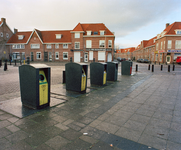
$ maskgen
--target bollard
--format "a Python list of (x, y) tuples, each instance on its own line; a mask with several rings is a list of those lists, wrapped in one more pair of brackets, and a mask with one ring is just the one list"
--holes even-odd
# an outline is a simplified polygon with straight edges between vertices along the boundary
[(25, 60), (23, 60), (24, 62), (25, 65)]
[(168, 72), (170, 72), (170, 65), (168, 65)]
[(16, 65), (16, 59), (15, 61), (15, 67)]
[(175, 65), (173, 63), (173, 71), (175, 71)]
[(72, 57), (70, 57), (70, 62), (72, 62)]
[(95, 58), (93, 58), (93, 62), (95, 62)]
[(159, 64), (160, 66), (160, 61)]
[(30, 60), (28, 56), (27, 59), (27, 64), (30, 64)]
[(161, 65), (161, 72), (163, 69), (163, 65)]
[(4, 67), (4, 71), (8, 70), (7, 69), (7, 60), (5, 60)]
[(154, 72), (154, 65), (152, 65), (152, 72)]
[(166, 64), (167, 66), (167, 61)]
[(136, 63), (136, 73), (138, 70), (138, 65)]
[(156, 60), (155, 63), (156, 65)]
[(2, 60), (0, 60), (0, 68), (2, 65)]
[(65, 75), (65, 71), (63, 71), (63, 83), (66, 83)]
[(148, 66), (148, 70), (150, 70), (150, 63)]
[(10, 61), (10, 66), (11, 64), (11, 59)]

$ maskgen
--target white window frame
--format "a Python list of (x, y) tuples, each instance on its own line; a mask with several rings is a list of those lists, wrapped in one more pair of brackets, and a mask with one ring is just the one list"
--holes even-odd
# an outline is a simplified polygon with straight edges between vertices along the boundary
[(87, 35), (91, 35), (92, 32), (91, 31), (87, 31)]
[(80, 33), (75, 33), (75, 38), (80, 38)]
[[(76, 49), (80, 49), (80, 42), (75, 42), (75, 46), (74, 44), (75, 48)], [(78, 43), (78, 48), (77, 46)]]
[(18, 40), (23, 40), (24, 36), (25, 35), (18, 35)]
[(105, 61), (105, 51), (98, 51), (98, 60)]
[(167, 43), (167, 48), (170, 49), (172, 48), (172, 40), (168, 40)]
[(13, 46), (12, 44), (12, 49), (25, 49), (25, 45), (23, 44), (14, 44)]
[[(55, 52), (55, 59), (58, 60), (59, 60), (59, 52)], [(58, 57), (57, 58), (57, 56), (58, 56)]]
[(104, 35), (105, 33), (105, 31), (100, 31), (100, 35)]
[(181, 49), (181, 40), (176, 40), (175, 43), (175, 49)]
[(52, 45), (50, 44), (46, 44), (46, 48), (48, 49), (51, 49), (52, 47)]
[(68, 44), (66, 43), (63, 44), (63, 49), (68, 49)]
[(31, 44), (31, 49), (40, 49), (40, 44)]
[[(41, 59), (41, 52), (36, 52), (36, 58), (38, 60), (40, 60)], [(38, 56), (37, 58), (38, 55), (39, 53), (40, 59)]]
[(86, 48), (92, 48), (92, 40), (86, 40)]
[(105, 46), (105, 40), (99, 40), (99, 46), (100, 48), (104, 48)]
[[(68, 60), (68, 52), (63, 52), (63, 60)], [(64, 58), (65, 53), (67, 56), (67, 58)]]
[(108, 47), (111, 48), (112, 48), (112, 40), (108, 40)]
[(56, 39), (61, 39), (62, 35), (60, 34), (54, 34), (56, 35)]
[(59, 49), (59, 44), (55, 44), (55, 49)]

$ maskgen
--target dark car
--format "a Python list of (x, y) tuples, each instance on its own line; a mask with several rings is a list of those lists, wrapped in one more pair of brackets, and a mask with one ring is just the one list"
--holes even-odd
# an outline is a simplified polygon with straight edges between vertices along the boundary
[(149, 63), (148, 59), (144, 59), (144, 63)]
[(125, 61), (127, 59), (118, 57), (117, 60), (119, 62)]

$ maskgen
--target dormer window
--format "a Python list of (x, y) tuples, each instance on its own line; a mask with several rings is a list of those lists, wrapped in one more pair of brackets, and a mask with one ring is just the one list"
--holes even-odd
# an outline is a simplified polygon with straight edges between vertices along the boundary
[(23, 40), (24, 36), (25, 35), (18, 35), (18, 40)]
[(75, 33), (75, 38), (80, 38), (80, 33)]
[(95, 30), (94, 35), (98, 35), (98, 32), (96, 31)]
[(181, 30), (175, 30), (176, 35), (177, 34), (181, 34)]
[(60, 34), (56, 34), (56, 39), (61, 39), (62, 35)]
[(91, 31), (87, 31), (87, 35), (91, 35)]
[(104, 31), (100, 31), (100, 35), (104, 35)]

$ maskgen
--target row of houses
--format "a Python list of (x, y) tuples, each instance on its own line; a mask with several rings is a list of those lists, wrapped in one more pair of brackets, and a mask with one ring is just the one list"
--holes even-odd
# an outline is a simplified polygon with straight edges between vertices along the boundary
[[(76, 27), (72, 30), (41, 31), (35, 28), (33, 31), (28, 31), (20, 32), (16, 29), (14, 29), (14, 32), (10, 33), (5, 45), (6, 49), (3, 50), (13, 59), (22, 59), (20, 60), (27, 59), (28, 56), (31, 61), (70, 61), (71, 58), (73, 62), (92, 62), (93, 60), (101, 62), (112, 61), (114, 52), (114, 45), (115, 37), (114, 33), (109, 30), (103, 23), (99, 23), (87, 24), (78, 23)], [(9, 28), (8, 26), (3, 28)], [(2, 58), (5, 55), (1, 55)], [(2, 33), (5, 34), (7, 33)]]
[(116, 54), (116, 57), (118, 57), (135, 60), (142, 58), (143, 59), (148, 59), (149, 61), (161, 63), (166, 63), (164, 62), (170, 63), (174, 62), (176, 60), (177, 56), (181, 56), (181, 22), (175, 22), (171, 24), (167, 23), (165, 29), (160, 33), (156, 36), (148, 40), (144, 40), (136, 47), (134, 47), (123, 49), (118, 50)]

